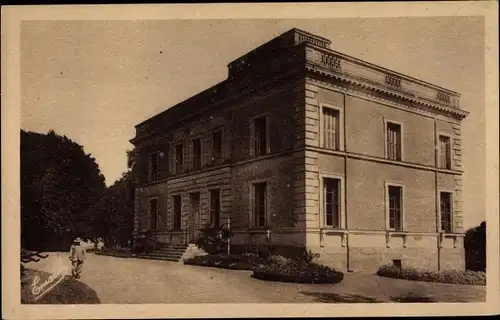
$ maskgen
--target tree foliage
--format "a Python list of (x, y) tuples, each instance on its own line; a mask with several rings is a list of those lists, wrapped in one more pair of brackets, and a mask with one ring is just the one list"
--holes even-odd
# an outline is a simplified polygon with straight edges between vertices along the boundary
[(103, 218), (101, 221), (101, 233), (106, 246), (110, 247), (119, 245), (123, 247), (128, 245), (128, 240), (132, 241), (133, 225), (134, 203), (134, 191), (131, 177), (132, 173), (130, 171), (123, 174), (121, 178), (116, 181), (113, 185), (107, 188), (100, 203), (100, 208)]
[(85, 153), (82, 146), (74, 142), (65, 136), (60, 136), (52, 130), (45, 134), (34, 133), (21, 130), (21, 148), (20, 152), (21, 176), (21, 242), (23, 248), (35, 250), (66, 249), (69, 240), (76, 235), (87, 239), (100, 236), (98, 228), (102, 212), (96, 209), (105, 190), (104, 177), (101, 173), (95, 159), (89, 154)]
[(464, 241), (464, 245), (466, 257), (466, 267), (468, 270), (481, 271), (486, 271), (486, 222), (484, 221), (478, 226), (467, 230)]

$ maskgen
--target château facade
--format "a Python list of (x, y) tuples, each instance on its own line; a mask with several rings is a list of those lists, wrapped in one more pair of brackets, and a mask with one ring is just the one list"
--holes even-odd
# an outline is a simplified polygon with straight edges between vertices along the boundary
[(319, 262), (343, 270), (372, 272), (385, 263), (434, 269), (464, 269), (462, 210), (462, 136), (461, 121), (469, 114), (459, 107), (460, 94), (331, 50), (329, 40), (297, 29), (292, 29), (230, 63), (226, 80), (137, 125), (136, 136), (130, 141), (135, 145), (137, 171), (134, 233), (152, 229), (158, 241), (169, 244), (194, 242), (199, 229), (207, 225), (221, 225), (231, 218), (232, 247), (241, 249), (272, 245), (278, 248), (307, 248), (320, 255)]

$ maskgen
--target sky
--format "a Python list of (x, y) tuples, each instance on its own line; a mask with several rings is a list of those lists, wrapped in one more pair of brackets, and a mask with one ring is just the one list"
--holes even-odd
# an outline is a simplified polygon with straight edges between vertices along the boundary
[(207, 20), (23, 21), (21, 27), (21, 129), (43, 133), (52, 129), (84, 146), (84, 150), (95, 158), (106, 179), (106, 184), (111, 185), (126, 169), (126, 150), (133, 148), (129, 141), (135, 134), (135, 125), (227, 78), (227, 64), (274, 37), (294, 27), (325, 37), (332, 40), (331, 49), (461, 93), (461, 107), (471, 113), (463, 122), (464, 168), (464, 222), (466, 228), (475, 226), (485, 219), (485, 115), (484, 21), (482, 17), (438, 17), (404, 18), (269, 19)]

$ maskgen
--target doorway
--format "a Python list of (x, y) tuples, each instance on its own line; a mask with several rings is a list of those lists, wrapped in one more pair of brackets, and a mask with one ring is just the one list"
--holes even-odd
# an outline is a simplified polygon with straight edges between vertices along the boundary
[(190, 201), (189, 212), (188, 237), (188, 242), (191, 243), (195, 241), (198, 236), (198, 222), (200, 214), (200, 194), (201, 193), (197, 192), (195, 193), (191, 193), (189, 197)]

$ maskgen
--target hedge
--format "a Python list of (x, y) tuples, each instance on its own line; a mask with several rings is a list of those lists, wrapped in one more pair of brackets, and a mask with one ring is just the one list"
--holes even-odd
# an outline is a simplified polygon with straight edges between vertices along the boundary
[(269, 258), (266, 264), (258, 266), (253, 273), (254, 278), (262, 280), (283, 282), (304, 283), (327, 284), (336, 284), (341, 282), (344, 276), (343, 273), (329, 267), (306, 261), (288, 259), (280, 256), (275, 256)]
[(484, 272), (453, 270), (437, 272), (413, 268), (400, 268), (390, 265), (383, 265), (377, 271), (377, 275), (392, 278), (420, 281), (440, 283), (460, 284), (467, 285), (486, 285), (486, 273)]

